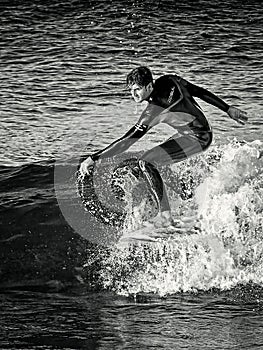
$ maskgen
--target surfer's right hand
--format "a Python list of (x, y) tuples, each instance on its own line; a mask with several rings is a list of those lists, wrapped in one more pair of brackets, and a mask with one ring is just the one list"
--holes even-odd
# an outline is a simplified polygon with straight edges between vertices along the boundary
[(91, 171), (91, 169), (94, 164), (94, 162), (91, 157), (89, 157), (81, 163), (79, 170), (80, 175), (82, 178), (87, 174), (89, 175)]
[(246, 112), (242, 111), (239, 109), (233, 106), (230, 106), (227, 112), (228, 116), (237, 122), (243, 125), (247, 122), (248, 119), (247, 114)]

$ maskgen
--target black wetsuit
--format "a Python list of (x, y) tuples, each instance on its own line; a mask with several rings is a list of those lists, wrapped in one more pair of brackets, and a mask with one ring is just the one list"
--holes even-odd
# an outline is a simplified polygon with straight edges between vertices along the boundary
[(144, 135), (153, 127), (161, 123), (165, 123), (176, 129), (176, 134), (163, 143), (144, 153), (140, 158), (157, 166), (181, 161), (197, 153), (206, 149), (212, 141), (212, 131), (206, 118), (194, 98), (197, 97), (217, 107), (226, 113), (230, 106), (210, 92), (187, 81), (176, 75), (163, 75), (155, 81), (154, 88), (148, 101), (148, 105), (142, 114), (138, 122), (123, 136), (104, 149), (93, 154), (91, 158), (95, 161), (101, 158), (108, 158), (123, 152)]

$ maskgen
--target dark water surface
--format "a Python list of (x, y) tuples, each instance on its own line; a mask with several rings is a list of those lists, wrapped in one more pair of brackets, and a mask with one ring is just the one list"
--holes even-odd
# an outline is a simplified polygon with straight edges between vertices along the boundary
[[(181, 3), (174, 1), (34, 1), (2, 1), (0, 5), (0, 65), (0, 141), (0, 251), (1, 323), (0, 349), (259, 349), (263, 347), (262, 316), (263, 255), (262, 232), (262, 189), (263, 185), (262, 162), (255, 153), (262, 148), (262, 108), (263, 50), (262, 27), (263, 12), (261, 1), (188, 1)], [(201, 218), (201, 234), (176, 237), (171, 244), (131, 251), (100, 246), (119, 232), (105, 227), (92, 218), (86, 219), (74, 186), (74, 175), (80, 154), (98, 150), (122, 135), (135, 123), (143, 108), (134, 104), (125, 88), (125, 75), (134, 67), (141, 64), (151, 67), (156, 77), (164, 73), (175, 73), (216, 93), (226, 101), (249, 112), (249, 123), (242, 127), (212, 106), (199, 102), (213, 127), (214, 141), (209, 152), (172, 169), (172, 175), (165, 170), (162, 175), (167, 183), (173, 184), (174, 177), (192, 173), (197, 188), (196, 195), (192, 200), (184, 202), (171, 193), (173, 216), (180, 217), (187, 214)], [(132, 151), (149, 149), (169, 136), (171, 131), (161, 125), (133, 146)]]
[(262, 34), (261, 30), (262, 10), (260, 2), (234, 1), (206, 2), (177, 4), (172, 1), (160, 1), (158, 6), (148, 1), (122, 2), (81, 2), (57, 1), (44, 4), (36, 1), (23, 3), (15, 2), (11, 5), (2, 5), (1, 38), (1, 96), (2, 136), (3, 145), (1, 156), (3, 164), (22, 163), (61, 155), (76, 154), (89, 144), (92, 149), (106, 145), (116, 137), (121, 135), (138, 117), (135, 107), (124, 89), (125, 76), (130, 69), (139, 64), (148, 64), (156, 75), (174, 72), (217, 93), (228, 102), (244, 108), (250, 115), (250, 124), (245, 128), (241, 128), (212, 107), (205, 105), (205, 109), (217, 135), (236, 136), (250, 140), (261, 138), (262, 122)]
[(131, 299), (123, 299), (114, 295), (98, 293), (94, 294), (48, 294), (24, 292), (11, 292), (2, 297), (2, 315), (0, 323), (2, 329), (0, 340), (2, 349), (167, 349), (260, 349), (262, 345), (262, 316), (257, 304), (248, 302), (244, 305), (240, 300), (233, 300), (231, 295), (202, 294), (194, 295), (187, 294), (161, 299), (150, 297), (139, 298), (135, 301)]

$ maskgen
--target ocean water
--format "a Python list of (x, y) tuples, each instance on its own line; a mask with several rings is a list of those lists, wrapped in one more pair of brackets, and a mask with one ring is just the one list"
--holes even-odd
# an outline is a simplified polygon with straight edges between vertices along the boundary
[[(0, 219), (0, 263), (1, 315), (0, 349), (259, 349), (263, 346), (262, 309), (263, 298), (262, 189), (263, 178), (262, 161), (258, 156), (262, 148), (262, 90), (263, 66), (262, 24), (263, 11), (260, 1), (188, 1), (181, 3), (167, 0), (153, 1), (11, 1), (1, 1), (0, 137)], [(74, 176), (80, 156), (104, 147), (127, 131), (136, 121), (144, 107), (136, 105), (125, 88), (125, 74), (138, 65), (149, 65), (156, 77), (165, 73), (175, 73), (217, 94), (227, 102), (247, 111), (249, 120), (245, 127), (236, 123), (214, 107), (199, 101), (213, 129), (214, 137), (213, 143), (207, 152), (162, 170), (162, 175), (167, 185), (174, 219), (185, 221), (187, 229), (182, 232), (166, 227), (139, 229), (140, 217), (136, 217), (129, 224), (137, 234), (151, 236), (155, 243), (126, 245), (127, 232), (100, 223), (84, 211), (76, 189)], [(127, 156), (154, 146), (168, 137), (171, 131), (163, 126), (159, 126), (131, 148)], [(178, 179), (189, 185), (192, 195), (183, 200), (177, 190)]]

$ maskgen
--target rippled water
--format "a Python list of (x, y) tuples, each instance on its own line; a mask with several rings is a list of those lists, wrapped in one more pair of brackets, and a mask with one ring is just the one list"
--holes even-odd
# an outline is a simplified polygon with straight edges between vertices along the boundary
[[(261, 1), (187, 1), (183, 3), (168, 0), (150, 1), (23, 1), (1, 2), (0, 40), (0, 126), (1, 146), (0, 150), (1, 234), (0, 242), (1, 314), (0, 348), (5, 349), (152, 349), (259, 349), (263, 345), (262, 328), (262, 162), (254, 156), (261, 143), (251, 144), (254, 140), (262, 140), (262, 82), (263, 77), (262, 8)], [(61, 203), (65, 203), (88, 237), (94, 231), (101, 237), (108, 233), (103, 226), (77, 218), (81, 210), (74, 195), (60, 182), (54, 185), (54, 169), (62, 169), (61, 173), (75, 172), (68, 158), (78, 158), (81, 153), (100, 149), (124, 133), (137, 119), (143, 107), (135, 105), (125, 88), (125, 76), (132, 68), (142, 64), (151, 67), (156, 77), (164, 73), (175, 73), (216, 93), (226, 101), (248, 112), (249, 124), (240, 126), (212, 106), (200, 102), (213, 128), (215, 135), (211, 152), (171, 169), (175, 175), (185, 174), (193, 169), (198, 194), (207, 195), (206, 200), (195, 198), (189, 202), (180, 202), (176, 195), (171, 196), (174, 215), (185, 213), (202, 215), (202, 235), (179, 237), (174, 248), (160, 256), (158, 249), (144, 252), (107, 252), (88, 243), (61, 213)], [(171, 130), (160, 126), (133, 146), (132, 151), (147, 149), (167, 138)], [(221, 160), (211, 161), (213, 154), (222, 156)], [(238, 143), (243, 140), (249, 143), (248, 147)], [(165, 172), (164, 179), (173, 182)], [(77, 285), (82, 288), (68, 292)]]
[(78, 153), (88, 145), (93, 149), (106, 145), (122, 133), (137, 120), (139, 114), (124, 88), (125, 76), (130, 69), (139, 64), (148, 64), (152, 69), (156, 77), (163, 73), (174, 72), (217, 93), (228, 102), (241, 107), (249, 113), (251, 123), (241, 128), (220, 112), (208, 105), (204, 107), (217, 137), (235, 136), (249, 140), (262, 137), (262, 39), (261, 30), (262, 10), (259, 2), (223, 1), (219, 4), (211, 2), (210, 7), (206, 1), (199, 1), (196, 6), (191, 2), (179, 5), (171, 1), (159, 1), (159, 5), (148, 2), (62, 2), (55, 1), (44, 5), (38, 2), (2, 6), (1, 43), (1, 113), (2, 125), (1, 138), (3, 142), (1, 157), (3, 164), (12, 162), (19, 163)]
[[(137, 301), (118, 298), (113, 295), (107, 295), (99, 293), (82, 295), (29, 293), (13, 292), (2, 298), (2, 308), (0, 345), (2, 349), (128, 349), (259, 349), (262, 345), (262, 315), (256, 303), (249, 303), (249, 297), (245, 306), (239, 299), (235, 300), (232, 295), (227, 294), (215, 295), (190, 295), (176, 296), (165, 299), (158, 299), (154, 297), (140, 297)], [(244, 292), (242, 300), (246, 297)]]

